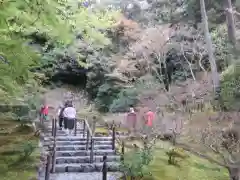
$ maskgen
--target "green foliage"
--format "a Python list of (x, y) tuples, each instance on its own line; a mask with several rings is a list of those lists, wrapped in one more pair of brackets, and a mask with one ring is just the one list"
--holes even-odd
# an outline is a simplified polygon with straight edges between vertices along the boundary
[(116, 99), (114, 99), (110, 107), (110, 111), (113, 112), (126, 112), (129, 108), (130, 107), (135, 105), (138, 101), (138, 97), (137, 90), (134, 88), (129, 88), (121, 90), (119, 94), (118, 94)]
[(35, 60), (37, 59), (37, 55), (33, 53), (26, 47), (22, 46), (22, 42), (18, 40), (10, 40), (12, 39), (6, 36), (5, 37), (1, 36), (0, 43), (0, 52), (1, 56), (9, 62), (9, 64), (1, 61), (0, 64), (0, 88), (2, 91), (2, 93), (7, 93), (8, 95), (12, 95), (18, 93), (22, 88), (21, 86), (26, 83), (31, 76), (29, 70), (32, 64), (33, 65)]
[(34, 151), (36, 147), (32, 142), (24, 142), (26, 143), (22, 144), (22, 148), (21, 146), (20, 148), (22, 152), (21, 158), (20, 159), (24, 160), (30, 156)]
[(222, 74), (221, 81), (221, 94), (220, 102), (224, 109), (229, 110), (239, 110), (240, 104), (240, 67), (239, 63), (235, 63), (237, 64), (233, 64), (226, 69)]
[(109, 73), (113, 69), (111, 61), (111, 58), (109, 57), (107, 49), (109, 47), (104, 48), (104, 49), (96, 51), (90, 51), (92, 52), (91, 55), (88, 55), (88, 59), (87, 60), (91, 65), (87, 74), (87, 78), (86, 91), (88, 92), (89, 96), (90, 99), (93, 100), (97, 97), (99, 87), (107, 81), (109, 81), (108, 80), (105, 75)]
[(99, 111), (106, 112), (108, 112), (110, 106), (114, 100), (115, 99), (116, 99), (118, 94), (120, 91), (120, 87), (111, 83), (106, 83), (102, 85), (101, 85), (98, 90), (97, 96), (95, 100), (96, 106), (97, 107)]
[[(23, 90), (25, 93), (26, 94), (20, 93), (18, 93), (21, 98), (11, 97), (8, 98), (8, 101), (4, 102), (4, 100), (1, 105), (0, 113), (11, 113), (13, 117), (15, 120), (17, 119), (21, 121), (23, 123), (28, 122), (36, 118), (37, 114), (37, 111), (40, 106), (41, 102), (40, 101), (41, 99), (39, 90), (38, 86), (34, 83), (32, 84), (26, 84), (26, 85), (23, 89)], [(35, 87), (32, 86), (35, 84)]]
[(111, 45), (111, 41), (107, 38), (106, 34), (106, 30), (115, 22), (115, 18), (119, 12), (110, 10), (88, 9), (77, 5), (80, 3), (76, 1), (72, 1), (64, 10), (66, 18), (67, 17), (66, 21), (70, 23), (73, 29), (74, 40), (70, 44), (64, 45), (52, 45), (51, 43), (47, 44), (43, 51), (43, 57), (40, 62), (41, 64), (39, 69), (48, 77), (53, 77), (56, 79), (60, 79), (61, 74), (70, 74), (78, 76), (79, 79), (75, 78), (75, 82), (85, 86), (85, 79), (80, 77), (85, 77), (87, 71), (88, 72), (87, 83), (86, 89), (89, 94), (89, 98), (93, 100), (96, 98), (97, 92), (99, 87), (103, 82), (103, 77), (106, 72), (105, 64), (109, 63), (109, 59), (105, 53), (106, 49), (108, 49)]
[(58, 2), (53, 0), (51, 1), (46, 0), (40, 1), (35, 0), (30, 2), (28, 1), (15, 1), (3, 0), (0, 5), (0, 48), (0, 55), (9, 63), (0, 62), (0, 87), (1, 91), (7, 95), (15, 95), (24, 89), (21, 87), (26, 84), (29, 79), (33, 78), (30, 73), (29, 69), (37, 64), (40, 56), (29, 47), (28, 43), (28, 36), (34, 33), (39, 31), (47, 37), (59, 40), (59, 42), (64, 42), (70, 38), (63, 35), (68, 34), (68, 28), (65, 23), (57, 14)]
[(217, 62), (218, 67), (220, 71), (224, 70), (228, 65), (232, 63), (231, 60), (232, 58), (233, 60), (233, 55), (231, 51), (232, 50), (232, 46), (229, 44), (228, 39), (227, 30), (225, 25), (221, 25), (217, 27), (219, 28), (214, 29), (211, 33), (212, 40), (215, 47), (215, 55)]
[[(225, 21), (224, 14), (224, 9), (223, 5), (224, 1), (222, 0), (217, 1), (213, 0), (205, 0), (205, 4), (207, 13), (209, 18), (210, 25), (213, 25), (221, 23)], [(201, 1), (195, 0), (188, 0), (185, 2), (187, 6), (186, 10), (187, 12), (188, 18), (192, 20), (196, 23), (202, 22), (201, 21), (200, 2)]]
[(121, 163), (120, 169), (128, 176), (133, 177), (142, 177), (150, 174), (150, 172), (148, 168), (148, 166), (153, 159), (152, 152), (153, 151), (149, 148), (144, 148), (146, 149), (141, 149), (128, 152), (126, 153), (128, 154), (124, 155), (124, 161), (122, 162)]
[(109, 111), (114, 113), (117, 112), (125, 112), (130, 108), (128, 107), (134, 106), (138, 103), (139, 97), (143, 92), (148, 90), (151, 89), (155, 89), (159, 86), (159, 82), (155, 80), (155, 78), (149, 74), (138, 79), (136, 83), (133, 83), (131, 87), (127, 87), (120, 83), (118, 84), (114, 81), (107, 78), (105, 78), (105, 83), (98, 88), (97, 91), (97, 96), (95, 99), (95, 103), (97, 104), (97, 108), (101, 110), (102, 111), (107, 112)]
[[(51, 0), (17, 1), (3, 0), (0, 5), (0, 55), (10, 63), (4, 63), (1, 59), (0, 66), (0, 95), (3, 97), (14, 96), (22, 91), (27, 83), (34, 78), (34, 74), (29, 70), (41, 70), (46, 68), (45, 73), (46, 71), (51, 78), (54, 69), (59, 67), (59, 60), (60, 58), (69, 60), (73, 53), (74, 60), (79, 61), (79, 66), (86, 68), (89, 64), (81, 53), (86, 49), (79, 49), (78, 42), (75, 41), (77, 35), (86, 46), (96, 47), (95, 46), (102, 47), (111, 43), (105, 36), (105, 32), (103, 30), (111, 26), (114, 22), (116, 13), (110, 10), (102, 11), (95, 10), (93, 11), (80, 5), (80, 2), (72, 0)], [(40, 57), (44, 54), (43, 58)]]

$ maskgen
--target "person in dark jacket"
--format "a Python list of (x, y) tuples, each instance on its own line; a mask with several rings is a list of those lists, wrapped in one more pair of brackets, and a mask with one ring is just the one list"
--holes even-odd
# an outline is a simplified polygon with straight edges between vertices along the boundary
[(127, 115), (127, 123), (130, 130), (129, 129), (129, 133), (135, 133), (136, 131), (137, 116), (137, 114), (135, 112), (133, 106), (132, 108), (131, 106), (130, 111)]
[(60, 106), (58, 110), (58, 113), (57, 113), (59, 120), (59, 127), (61, 131), (63, 126), (64, 121), (63, 112), (66, 107), (68, 107), (69, 102), (67, 102), (69, 101), (65, 102), (64, 106)]

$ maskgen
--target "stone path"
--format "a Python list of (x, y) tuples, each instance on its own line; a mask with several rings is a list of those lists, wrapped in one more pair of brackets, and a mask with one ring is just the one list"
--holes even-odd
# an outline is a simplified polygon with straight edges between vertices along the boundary
[[(117, 155), (115, 150), (112, 150), (112, 137), (106, 136), (100, 136), (94, 137), (94, 151), (93, 163), (90, 163), (90, 140), (89, 143), (89, 149), (86, 149), (87, 137), (86, 133), (84, 138), (83, 135), (83, 127), (82, 123), (77, 122), (77, 135), (68, 135), (62, 130), (57, 130), (56, 145), (56, 158), (55, 173), (50, 175), (50, 180), (102, 180), (102, 174), (103, 156), (105, 155), (107, 156), (107, 160), (108, 174), (107, 179), (111, 180), (115, 180), (122, 176), (118, 171), (119, 167), (120, 156)], [(43, 146), (53, 146), (53, 138), (51, 135), (51, 125), (48, 126), (48, 132), (44, 136)], [(40, 180), (45, 180), (43, 171), (39, 179)]]

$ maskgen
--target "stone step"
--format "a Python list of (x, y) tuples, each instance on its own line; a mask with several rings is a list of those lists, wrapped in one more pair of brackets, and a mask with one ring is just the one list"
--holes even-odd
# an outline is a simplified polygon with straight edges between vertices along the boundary
[[(82, 138), (84, 137), (74, 136), (57, 136), (56, 139), (58, 141), (86, 141), (87, 139), (86, 137)], [(92, 138), (96, 141), (105, 141), (110, 140), (113, 138), (110, 136), (108, 137), (94, 137)]]
[[(89, 151), (85, 150), (79, 150), (77, 151), (56, 151), (56, 157), (60, 157), (65, 156), (65, 157), (76, 156), (88, 156), (90, 155), (90, 151), (88, 150)], [(116, 154), (115, 150), (107, 149), (105, 150), (96, 150), (92, 153), (95, 153), (93, 154), (98, 156), (109, 155), (114, 155)]]
[[(87, 139), (86, 135), (85, 137), (78, 135), (77, 136), (71, 135), (67, 135), (65, 136), (58, 136), (56, 137), (56, 141), (76, 141), (74, 142), (86, 141)], [(111, 141), (112, 139), (112, 137), (110, 136), (94, 136), (93, 138), (95, 142), (98, 141)], [(50, 136), (44, 136), (43, 139), (44, 142), (53, 141), (54, 139), (54, 137)]]
[[(73, 136), (77, 137), (75, 136), (82, 138), (86, 138), (87, 137), (87, 133), (86, 132), (84, 137), (82, 133), (77, 133), (76, 136), (74, 134), (70, 135)], [(104, 134), (100, 133), (96, 133), (95, 132), (94, 137), (105, 137), (107, 136)], [(50, 138), (54, 138), (53, 137), (51, 133), (45, 133), (44, 137)], [(70, 136), (69, 135), (65, 134), (58, 134), (57, 132), (57, 136), (66, 137)], [(111, 137), (111, 135), (110, 133), (107, 137)]]
[[(77, 133), (76, 136), (75, 135), (74, 133), (69, 135), (67, 134), (61, 134), (57, 133), (56, 136), (59, 137), (59, 136), (64, 137), (72, 136), (83, 138), (84, 137), (87, 137), (87, 134), (85, 134), (85, 136), (82, 135), (84, 134), (80, 133)], [(46, 133), (45, 132), (44, 137), (52, 138), (53, 140), (53, 137), (51, 133)], [(98, 135), (97, 137), (99, 137)]]
[[(81, 124), (77, 123), (77, 127), (79, 128), (83, 128), (83, 124)], [(52, 123), (49, 124), (44, 127), (51, 129), (50, 128), (52, 127)], [(56, 126), (57, 124), (57, 128), (59, 128), (59, 123), (57, 122)], [(63, 126), (61, 127), (64, 127), (64, 123), (62, 124)], [(86, 127), (85, 126), (85, 128), (86, 128)]]
[[(71, 156), (67, 157), (57, 157), (56, 160), (56, 164), (63, 164), (70, 163), (68, 164), (79, 163), (90, 163), (90, 156)], [(120, 156), (107, 156), (107, 162), (120, 161)], [(103, 162), (103, 156), (94, 156), (93, 161), (94, 162)]]
[[(76, 146), (70, 145), (66, 145), (62, 146), (57, 146), (56, 149), (58, 151), (75, 151), (73, 150), (77, 151), (80, 150), (84, 150), (86, 149), (86, 145), (74, 145)], [(94, 143), (94, 150), (103, 149), (111, 149), (112, 147), (112, 145), (103, 145), (105, 144), (101, 145), (97, 145), (97, 144), (95, 145)], [(89, 146), (89, 150), (90, 148), (92, 146)]]
[[(68, 134), (64, 131), (57, 131), (57, 135), (62, 136), (62, 135), (66, 135)], [(48, 135), (52, 135), (52, 131), (45, 131), (45, 133), (43, 134)], [(76, 135), (77, 134), (84, 134), (83, 131), (77, 131)], [(87, 135), (87, 132), (85, 132), (85, 135)], [(74, 134), (74, 131), (73, 132)]]
[[(66, 132), (64, 129), (60, 130), (61, 129), (57, 129), (57, 132), (64, 133)], [(49, 128), (49, 129), (44, 130), (47, 132), (52, 132), (52, 129)], [(84, 132), (83, 129), (77, 129), (77, 132)], [(85, 131), (86, 132), (87, 132), (86, 128)]]
[[(83, 164), (56, 164), (55, 168), (55, 172), (57, 173), (72, 172), (101, 172), (102, 170), (103, 163), (85, 163)], [(116, 162), (108, 162), (107, 165), (108, 172), (115, 172), (119, 171), (119, 168), (120, 164)]]
[[(56, 144), (57, 146), (61, 146), (72, 145), (72, 146), (77, 145), (86, 145), (87, 143), (87, 141), (57, 141)], [(111, 145), (112, 143), (112, 141), (94, 141), (94, 145)], [(53, 144), (53, 141), (48, 141), (50, 142), (46, 142), (46, 144), (51, 145)], [(88, 143), (90, 144), (90, 140)]]
[[(55, 173), (50, 175), (50, 180), (102, 180), (102, 172), (93, 172), (89, 173)], [(107, 180), (119, 180), (123, 175), (122, 173), (118, 172), (108, 172), (107, 175)]]

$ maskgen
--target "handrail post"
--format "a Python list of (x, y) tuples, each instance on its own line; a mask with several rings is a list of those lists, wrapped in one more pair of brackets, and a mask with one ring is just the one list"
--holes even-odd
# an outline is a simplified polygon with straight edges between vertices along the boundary
[(107, 157), (105, 154), (103, 157), (103, 161), (102, 174), (102, 180), (107, 180), (107, 162), (106, 164)]
[(115, 126), (113, 126), (112, 131), (112, 150), (115, 150), (115, 139), (116, 137)]
[(52, 130), (51, 133), (53, 137), (54, 135), (54, 131), (55, 121), (54, 123), (55, 119), (53, 117), (52, 122)]
[(89, 148), (89, 138), (90, 134), (88, 129), (87, 130), (87, 134), (86, 145), (86, 149), (88, 152)]
[(54, 118), (55, 119), (54, 123), (55, 127), (54, 125), (55, 130), (54, 132), (54, 136), (56, 139), (57, 131), (57, 120), (58, 119)]
[(120, 160), (123, 161), (124, 161), (124, 157), (125, 149), (125, 145), (124, 141), (122, 141), (121, 154)]
[(57, 128), (56, 124), (56, 120), (55, 118), (55, 122), (54, 135), (54, 140), (52, 152), (52, 164), (51, 173), (54, 173), (55, 171), (56, 157), (56, 138), (57, 130), (56, 126)]
[(86, 124), (84, 119), (83, 124), (83, 137), (85, 137), (85, 134)]
[(77, 134), (77, 119), (75, 119), (74, 125), (75, 123), (74, 130), (74, 136), (78, 135)]
[(39, 116), (40, 124), (43, 125), (44, 124), (41, 112), (39, 112)]
[(94, 140), (92, 136), (91, 139), (91, 144), (90, 157), (90, 163), (93, 163), (93, 159), (94, 153), (93, 154), (94, 146)]
[(92, 131), (93, 135), (94, 134), (96, 129), (96, 122), (98, 121), (94, 120), (93, 122)]
[(50, 160), (51, 162), (50, 154), (48, 154), (47, 157), (47, 159), (45, 171), (45, 180), (49, 180), (50, 178)]

